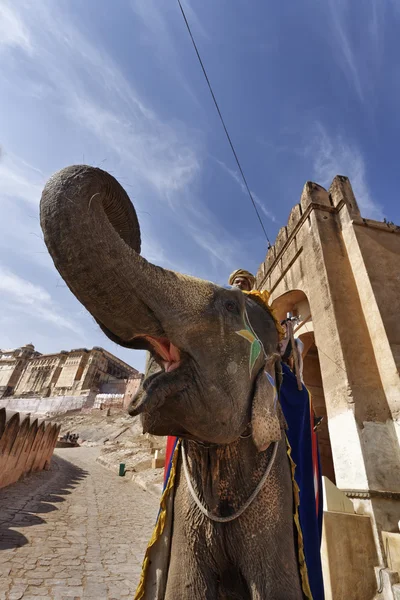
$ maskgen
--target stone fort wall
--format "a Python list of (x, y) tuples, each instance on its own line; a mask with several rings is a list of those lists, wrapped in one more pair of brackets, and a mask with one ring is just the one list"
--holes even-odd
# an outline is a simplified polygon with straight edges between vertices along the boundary
[(400, 227), (391, 223), (364, 218), (361, 214), (349, 180), (342, 176), (336, 176), (328, 190), (312, 182), (306, 182), (299, 203), (293, 207), (286, 226), (281, 228), (257, 274), (257, 288), (271, 292), (271, 302), (280, 319), (290, 312), (302, 318), (296, 335), (306, 343), (303, 355), (305, 384), (311, 387), (318, 409), (323, 411), (326, 440), (330, 442), (330, 450), (336, 485), (351, 498), (358, 513), (369, 515), (372, 519), (379, 561), (384, 565), (385, 555), (382, 532), (398, 532), (400, 491), (400, 322), (398, 315), (400, 300), (399, 262), (400, 258)]
[(95, 394), (90, 395), (76, 396), (57, 396), (45, 398), (41, 397), (23, 398), (15, 398), (13, 397), (0, 399), (0, 407), (15, 411), (30, 413), (37, 415), (45, 415), (51, 417), (71, 411), (92, 407), (95, 398)]

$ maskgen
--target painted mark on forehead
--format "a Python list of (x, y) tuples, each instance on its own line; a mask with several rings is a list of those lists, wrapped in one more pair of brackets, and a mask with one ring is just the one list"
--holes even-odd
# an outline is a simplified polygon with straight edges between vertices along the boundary
[(238, 369), (238, 366), (236, 362), (235, 361), (231, 361), (228, 365), (226, 370), (229, 375), (235, 375)]

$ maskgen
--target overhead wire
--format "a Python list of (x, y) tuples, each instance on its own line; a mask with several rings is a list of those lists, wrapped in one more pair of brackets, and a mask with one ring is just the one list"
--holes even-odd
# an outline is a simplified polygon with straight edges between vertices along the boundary
[(215, 95), (209, 78), (197, 46), (182, 4), (181, 0), (177, 0), (180, 9), (194, 48), (201, 67), (214, 103), (220, 119), (227, 138), (242, 178), (246, 189), (250, 199), (268, 243), (268, 247), (271, 247), (271, 243), (257, 207), (240, 162), (224, 119)]
[[(215, 95), (209, 78), (201, 57), (190, 26), (181, 2), (181, 0), (177, 0), (180, 9), (198, 59), (209, 89), (211, 95), (217, 111), (224, 130), (233, 154), (246, 189), (266, 238), (268, 243), (268, 248), (271, 248), (271, 243), (255, 202), (236, 151), (226, 125), (221, 111)], [(344, 371), (346, 370), (320, 348), (317, 346), (317, 350), (323, 354), (338, 367)], [(282, 266), (278, 263), (281, 270), (282, 272)], [(308, 330), (306, 324), (305, 325), (307, 332)]]

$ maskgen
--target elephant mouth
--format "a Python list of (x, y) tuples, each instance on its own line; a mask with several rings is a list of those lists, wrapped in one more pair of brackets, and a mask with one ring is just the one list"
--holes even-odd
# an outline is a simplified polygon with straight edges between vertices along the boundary
[(157, 356), (165, 372), (168, 373), (177, 369), (181, 363), (181, 358), (179, 349), (171, 342), (166, 338), (158, 338), (150, 336), (144, 336), (147, 342), (149, 342), (154, 352)]
[(177, 371), (184, 361), (178, 348), (168, 339), (163, 337), (141, 336), (147, 346), (150, 346), (150, 351), (158, 365), (163, 367), (145, 378), (142, 385), (142, 392), (139, 391), (128, 408), (128, 412), (131, 416), (135, 416), (145, 411), (146, 412), (160, 408), (168, 398), (182, 392), (187, 386), (187, 379), (185, 376), (185, 369)]

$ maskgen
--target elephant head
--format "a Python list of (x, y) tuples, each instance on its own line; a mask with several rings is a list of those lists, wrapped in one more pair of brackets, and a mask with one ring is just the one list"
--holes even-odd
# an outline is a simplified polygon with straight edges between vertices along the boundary
[(41, 221), (45, 242), (57, 269), (73, 293), (93, 316), (105, 334), (113, 341), (128, 348), (149, 350), (151, 358), (140, 392), (130, 410), (131, 414), (141, 414), (144, 431), (157, 435), (177, 435), (209, 443), (226, 444), (238, 438), (251, 422), (253, 438), (259, 450), (265, 449), (270, 442), (280, 438), (280, 425), (276, 413), (275, 389), (264, 375), (264, 369), (274, 376), (278, 335), (273, 318), (266, 308), (239, 290), (227, 290), (212, 283), (155, 266), (140, 256), (140, 229), (135, 211), (125, 191), (111, 175), (99, 169), (87, 166), (71, 166), (53, 175), (46, 184), (41, 201)]

